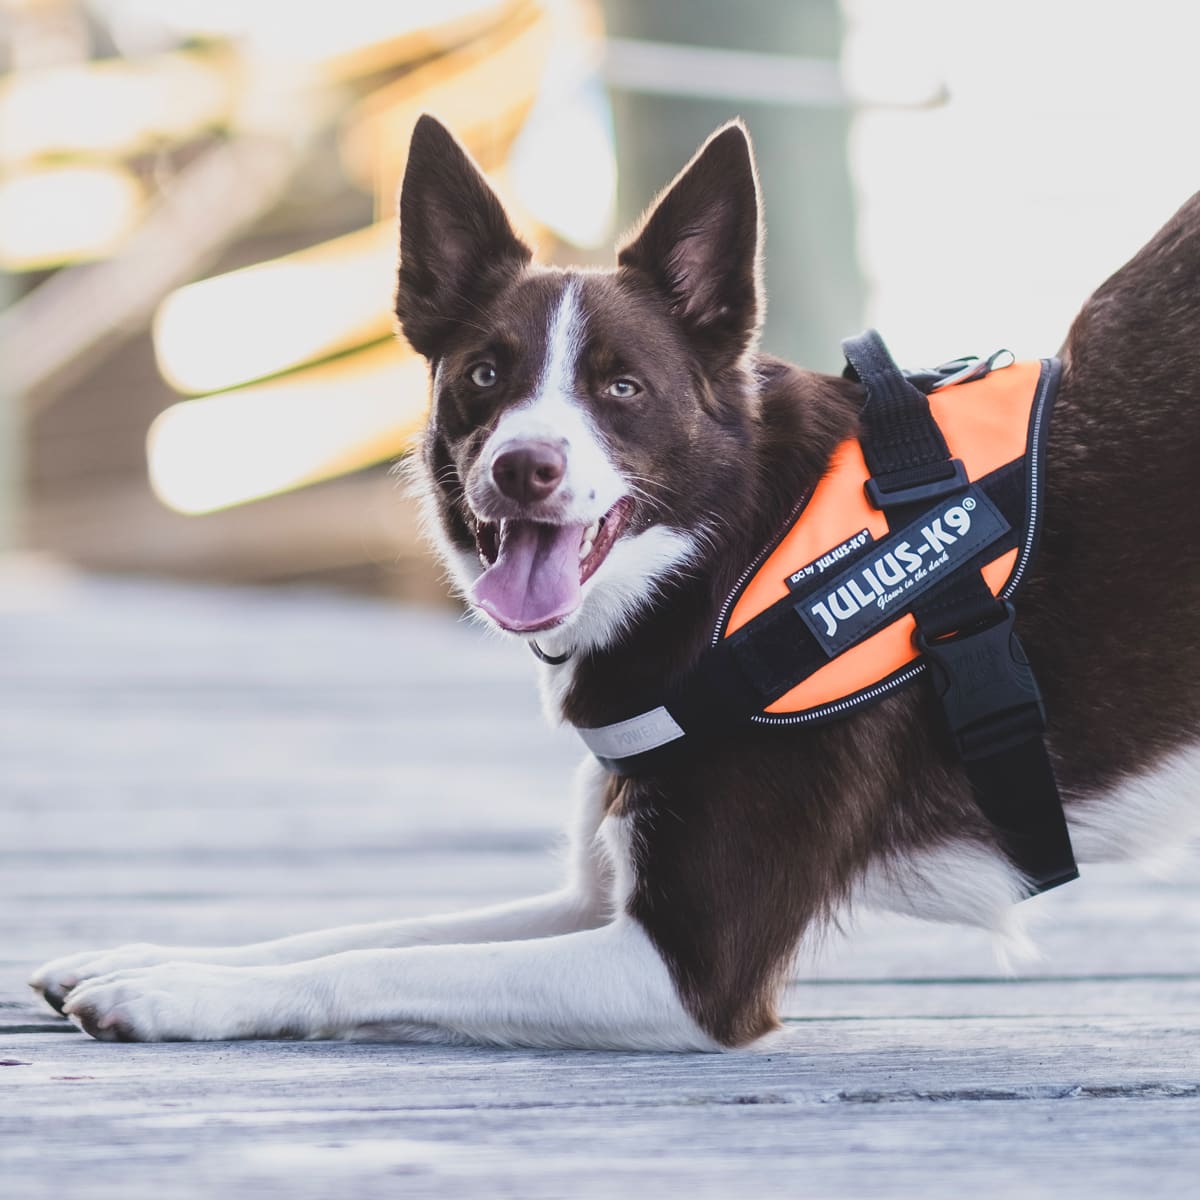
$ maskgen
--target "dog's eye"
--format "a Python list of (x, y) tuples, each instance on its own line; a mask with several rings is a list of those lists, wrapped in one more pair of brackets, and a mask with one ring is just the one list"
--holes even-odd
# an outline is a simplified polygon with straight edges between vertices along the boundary
[(640, 393), (642, 389), (636, 382), (631, 379), (622, 377), (613, 381), (606, 390), (608, 395), (623, 399), (630, 398)]
[(477, 387), (485, 389), (493, 387), (498, 380), (498, 373), (494, 365), (490, 363), (482, 362), (471, 367), (468, 373), (469, 380)]

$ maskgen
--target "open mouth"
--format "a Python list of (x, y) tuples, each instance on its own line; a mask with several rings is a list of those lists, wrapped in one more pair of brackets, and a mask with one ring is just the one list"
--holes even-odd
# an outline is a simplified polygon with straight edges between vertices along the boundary
[(472, 588), (471, 600), (504, 628), (516, 632), (538, 632), (563, 623), (579, 606), (582, 586), (604, 562), (629, 521), (634, 503), (626, 496), (590, 527), (577, 524), (551, 524), (518, 519), (479, 523), (476, 532), (477, 548), (485, 569)]

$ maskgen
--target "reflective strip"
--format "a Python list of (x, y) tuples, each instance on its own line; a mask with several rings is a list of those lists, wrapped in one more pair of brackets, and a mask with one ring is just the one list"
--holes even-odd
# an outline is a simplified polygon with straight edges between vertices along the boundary
[(660, 706), (645, 713), (614, 724), (593, 728), (578, 728), (577, 732), (591, 751), (599, 758), (620, 759), (652, 750), (684, 736), (684, 732), (665, 707)]

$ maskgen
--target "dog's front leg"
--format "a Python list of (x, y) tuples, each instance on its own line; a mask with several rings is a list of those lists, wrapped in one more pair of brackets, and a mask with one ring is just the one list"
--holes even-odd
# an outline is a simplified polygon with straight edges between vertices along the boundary
[(329, 956), (349, 950), (502, 941), (552, 936), (596, 927), (611, 919), (614, 912), (611, 866), (607, 849), (596, 837), (604, 812), (604, 772), (590, 755), (577, 771), (572, 791), (574, 812), (570, 836), (569, 877), (563, 887), (547, 894), (483, 908), (428, 917), (383, 921), (323, 930), (242, 946), (169, 946), (138, 944), (72, 954), (47, 962), (36, 970), (28, 982), (59, 1012), (73, 989), (90, 979), (118, 971), (181, 962), (226, 966), (261, 966), (291, 963)]
[(624, 915), (599, 929), (536, 940), (463, 946), (427, 946), (396, 950), (356, 950), (308, 962), (269, 967), (241, 968), (178, 963), (116, 973), (83, 984), (70, 995), (65, 1009), (88, 1033), (105, 1040), (209, 1040), (256, 1037), (334, 1037), (369, 1031), (405, 1040), (468, 1042), (513, 1046), (666, 1050), (712, 1050), (720, 1048), (686, 1013), (666, 966), (638, 921)]

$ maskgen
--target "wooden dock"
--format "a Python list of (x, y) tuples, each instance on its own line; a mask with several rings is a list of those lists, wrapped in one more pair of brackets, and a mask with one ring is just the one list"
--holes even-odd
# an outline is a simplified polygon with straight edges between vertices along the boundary
[(1014, 979), (1003, 976), (982, 933), (863, 915), (849, 937), (805, 958), (788, 996), (786, 1029), (752, 1050), (715, 1056), (524, 1052), (342, 1043), (96, 1044), (33, 999), (22, 982), (48, 956), (128, 941), (221, 942), (512, 898), (551, 885), (564, 788), (578, 745), (542, 725), (525, 656), (451, 617), (330, 594), (189, 588), (0, 570), (0, 1194), (12, 1200), (186, 1197), (615, 1197), (1107, 1197), (1195, 1195), (1200, 1174), (1200, 872), (1193, 858), (1167, 883), (1124, 869), (1088, 869), (1082, 882), (1034, 902), (1044, 959)]

